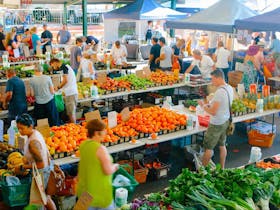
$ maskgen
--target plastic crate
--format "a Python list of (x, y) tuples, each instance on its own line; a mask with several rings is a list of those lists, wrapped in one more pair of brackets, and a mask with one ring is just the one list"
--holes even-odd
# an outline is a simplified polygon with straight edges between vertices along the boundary
[(210, 116), (208, 115), (202, 116), (204, 115), (198, 115), (198, 119), (199, 125), (204, 127), (208, 127), (210, 122)]
[(31, 183), (31, 177), (30, 177), (19, 180), (21, 181), (21, 185), (9, 186), (4, 182), (1, 182), (2, 195), (4, 203), (10, 207), (23, 206), (27, 205), (29, 203), (29, 199)]
[(149, 170), (146, 168), (140, 165), (139, 161), (135, 161), (134, 164), (134, 176), (137, 182), (140, 183), (146, 183), (147, 177)]
[[(164, 163), (163, 163), (158, 159), (154, 157), (148, 157), (143, 160), (143, 165), (147, 168), (149, 169), (148, 178), (148, 180), (158, 180), (158, 179), (167, 177), (169, 171), (171, 167), (172, 166)], [(154, 163), (158, 163), (162, 166), (158, 167), (154, 167)]]
[(118, 174), (119, 176), (119, 174), (124, 176), (130, 180), (130, 185), (128, 186), (114, 186), (113, 184), (113, 193), (115, 198), (115, 193), (116, 189), (120, 188), (124, 188), (128, 190), (128, 200), (131, 201), (133, 196), (133, 194), (135, 190), (136, 186), (140, 185), (139, 184), (134, 177), (129, 174), (126, 170), (121, 167), (113, 174), (113, 181)]
[(253, 146), (266, 147), (271, 147), (275, 138), (275, 134), (272, 133), (268, 134), (262, 134), (255, 130), (252, 130), (248, 132), (248, 140), (249, 144)]

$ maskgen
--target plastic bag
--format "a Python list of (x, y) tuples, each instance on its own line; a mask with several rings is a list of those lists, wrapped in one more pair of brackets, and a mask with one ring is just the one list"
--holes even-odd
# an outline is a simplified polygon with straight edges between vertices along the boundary
[(130, 186), (131, 183), (129, 179), (126, 177), (120, 174), (116, 176), (113, 182), (113, 185), (116, 187)]
[(54, 95), (55, 101), (55, 102), (57, 109), (58, 112), (63, 112), (65, 108), (64, 106), (64, 102), (63, 98), (62, 93), (57, 93)]

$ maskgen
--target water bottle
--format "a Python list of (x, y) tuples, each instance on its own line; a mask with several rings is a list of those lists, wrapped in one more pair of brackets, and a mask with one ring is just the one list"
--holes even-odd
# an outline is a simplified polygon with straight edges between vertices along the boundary
[(191, 115), (189, 115), (187, 119), (187, 130), (191, 131), (192, 129), (193, 131), (193, 120)]
[(106, 68), (109, 72), (110, 68), (110, 61), (111, 60), (107, 59), (106, 64)]
[(91, 85), (91, 97), (98, 98), (99, 97), (98, 92), (98, 88), (97, 87), (93, 85), (92, 87)]
[(264, 103), (263, 99), (259, 99), (257, 100), (256, 109), (257, 113), (263, 113), (264, 107)]
[(8, 140), (9, 145), (15, 146), (15, 138), (17, 131), (16, 122), (14, 119), (11, 123), (11, 124), (7, 132), (8, 132), (9, 138), (9, 142)]

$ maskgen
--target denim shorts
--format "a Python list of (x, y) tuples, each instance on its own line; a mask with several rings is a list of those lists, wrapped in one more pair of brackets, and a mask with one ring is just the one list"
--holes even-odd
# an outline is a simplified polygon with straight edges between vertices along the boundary
[(41, 175), (43, 179), (44, 188), (46, 189), (48, 184), (49, 179), (51, 170), (53, 170), (53, 163), (51, 160), (51, 164), (48, 166), (44, 168), (40, 169), (38, 169), (38, 170)]

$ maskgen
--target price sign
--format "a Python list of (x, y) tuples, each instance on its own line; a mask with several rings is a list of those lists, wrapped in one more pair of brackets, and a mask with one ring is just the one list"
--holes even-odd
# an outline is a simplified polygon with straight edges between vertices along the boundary
[(93, 198), (88, 192), (86, 192), (82, 193), (82, 194), (78, 200), (75, 206), (74, 205), (74, 210), (87, 210), (90, 206), (91, 202), (92, 204)]
[(143, 68), (143, 75), (145, 78), (149, 78), (151, 74), (151, 70), (150, 70), (149, 66), (147, 66)]
[(130, 112), (128, 107), (127, 107), (123, 109), (120, 114), (121, 114), (122, 120), (123, 121), (125, 122), (129, 120), (129, 116)]
[(109, 128), (113, 128), (117, 126), (117, 112), (113, 111), (111, 112), (109, 112), (108, 115), (108, 124)]
[(48, 121), (48, 119), (42, 119), (37, 121), (37, 125), (36, 129), (45, 137), (49, 137), (50, 135), (50, 129)]
[(86, 122), (88, 122), (95, 119), (101, 120), (101, 116), (99, 110), (97, 110), (95, 111), (86, 113), (85, 116)]
[(136, 71), (136, 76), (140, 78), (145, 78), (144, 73), (144, 71), (143, 70), (140, 70)]
[(102, 84), (107, 82), (107, 74), (105, 73), (99, 73), (97, 76), (97, 80), (99, 84)]

